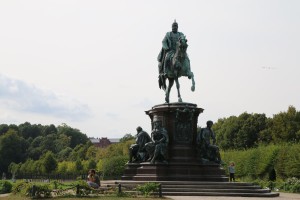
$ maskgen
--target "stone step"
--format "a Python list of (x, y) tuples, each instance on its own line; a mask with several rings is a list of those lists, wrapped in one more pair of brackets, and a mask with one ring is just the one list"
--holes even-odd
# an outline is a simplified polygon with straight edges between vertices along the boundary
[[(181, 175), (163, 176), (158, 176), (151, 174), (144, 174), (140, 175), (140, 174), (135, 176), (129, 176), (127, 180), (130, 180), (130, 177), (135, 181), (168, 181), (166, 180), (173, 181), (211, 181), (224, 182), (228, 181), (228, 177), (224, 176), (225, 177), (218, 175), (216, 176), (212, 175), (204, 176), (206, 175), (189, 176)], [(126, 180), (126, 176), (122, 176), (122, 180)]]
[[(272, 193), (274, 192), (266, 193), (238, 193), (230, 192), (232, 193), (220, 192), (162, 192), (162, 195), (165, 196), (225, 196), (242, 197), (278, 197), (279, 195), (279, 193)], [(153, 193), (156, 195), (158, 195), (158, 193)]]
[[(214, 186), (220, 185), (222, 186), (226, 185), (235, 186), (254, 186), (254, 184), (253, 183), (245, 182), (209, 182), (203, 181), (205, 182), (199, 181), (150, 181), (153, 182), (160, 183), (163, 185), (183, 185), (181, 186), (188, 185), (186, 186), (193, 185), (197, 185)], [(130, 181), (121, 180), (113, 182), (116, 184), (120, 183), (123, 184), (142, 184), (150, 182), (148, 181)]]
[(212, 188), (212, 187), (216, 189), (261, 189), (261, 187), (256, 185), (224, 185), (172, 185), (162, 184), (162, 188), (170, 189), (171, 188), (177, 189), (184, 188), (199, 188), (203, 189)]
[[(279, 193), (273, 193), (268, 189), (261, 189), (261, 187), (251, 183), (241, 182), (216, 182), (194, 181), (126, 181), (122, 180), (120, 181), (116, 181), (115, 184), (121, 184), (122, 188), (123, 188), (129, 192), (134, 192), (134, 188), (145, 183), (152, 182), (160, 183), (162, 191), (163, 196), (231, 196), (254, 197), (274, 197), (279, 196)], [(155, 194), (158, 195), (158, 193)]]
[(268, 189), (240, 189), (232, 188), (228, 189), (206, 188), (167, 188), (163, 186), (162, 187), (162, 191), (163, 193), (174, 192), (205, 192), (228, 193), (267, 193), (272, 192)]
[[(236, 189), (242, 190), (240, 189), (246, 189), (250, 190), (261, 189), (261, 187), (256, 185), (248, 186), (241, 186), (235, 185), (237, 186), (227, 185), (168, 185), (162, 184), (162, 188), (168, 190), (178, 190), (183, 189), (181, 190), (192, 189), (212, 189), (210, 188), (217, 189), (225, 189), (229, 190)], [(123, 186), (129, 188), (134, 188), (138, 186), (136, 185), (143, 185), (141, 184), (120, 184)], [(112, 185), (108, 185), (107, 187), (115, 187), (115, 184), (110, 184)]]

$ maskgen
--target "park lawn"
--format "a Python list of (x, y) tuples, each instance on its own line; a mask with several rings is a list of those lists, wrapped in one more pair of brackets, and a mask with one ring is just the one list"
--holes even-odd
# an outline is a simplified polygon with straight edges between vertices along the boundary
[[(160, 199), (171, 200), (170, 198), (164, 198), (166, 197), (161, 198), (155, 197), (157, 198), (149, 197), (140, 197), (142, 196), (136, 197), (123, 197), (103, 196), (99, 196), (97, 197), (60, 197), (48, 198), (46, 199), (61, 200), (76, 200), (74, 199), (83, 200), (91, 200), (95, 199), (108, 200), (127, 200), (131, 199), (144, 200), (156, 200)], [(33, 198), (21, 196), (19, 195), (14, 195), (12, 194), (6, 197), (1, 197), (0, 199), (3, 200), (30, 200)]]

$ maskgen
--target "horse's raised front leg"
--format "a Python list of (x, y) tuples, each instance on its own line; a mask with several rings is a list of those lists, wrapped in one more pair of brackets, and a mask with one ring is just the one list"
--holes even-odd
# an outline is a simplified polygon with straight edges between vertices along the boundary
[(191, 90), (194, 91), (195, 91), (195, 85), (194, 76), (193, 72), (190, 72), (189, 77), (188, 75), (189, 79), (192, 79), (192, 83)]
[(176, 86), (178, 94), (178, 102), (182, 102), (181, 96), (180, 93), (180, 85), (178, 79), (179, 78), (175, 78)]
[(168, 102), (169, 104), (169, 97), (171, 89), (174, 83), (174, 79), (169, 78), (168, 81), (169, 79), (168, 83), (169, 82), (168, 86), (165, 92), (166, 92), (165, 100), (167, 104)]

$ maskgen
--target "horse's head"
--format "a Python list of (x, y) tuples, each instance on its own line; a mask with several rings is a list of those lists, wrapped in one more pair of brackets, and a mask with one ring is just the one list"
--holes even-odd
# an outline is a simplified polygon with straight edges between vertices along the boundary
[(178, 47), (181, 52), (186, 52), (187, 46), (188, 48), (187, 40), (185, 36), (180, 36), (182, 37), (179, 37), (177, 44)]

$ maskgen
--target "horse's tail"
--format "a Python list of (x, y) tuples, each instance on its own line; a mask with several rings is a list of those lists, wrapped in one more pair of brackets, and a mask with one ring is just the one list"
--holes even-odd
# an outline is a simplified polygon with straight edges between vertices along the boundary
[(159, 88), (165, 90), (166, 90), (166, 79), (164, 75), (160, 74), (158, 78), (159, 78), (158, 83), (159, 81)]

